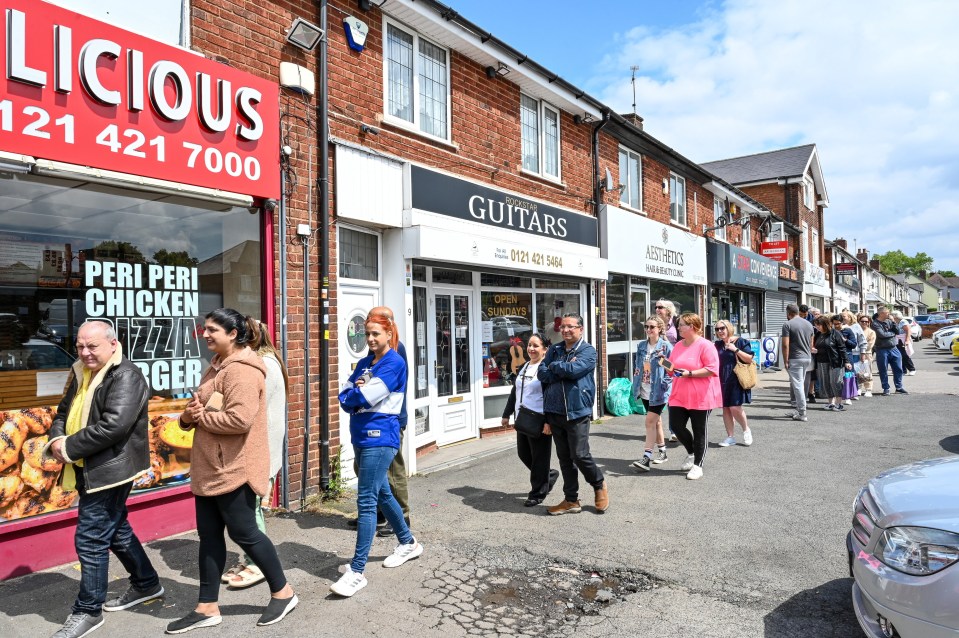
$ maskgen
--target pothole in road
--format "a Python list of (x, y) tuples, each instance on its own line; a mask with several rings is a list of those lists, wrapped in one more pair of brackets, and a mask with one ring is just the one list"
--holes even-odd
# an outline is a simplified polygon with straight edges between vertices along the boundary
[(453, 569), (446, 572), (434, 572), (434, 578), (424, 584), (443, 596), (436, 601), (445, 618), (459, 624), (471, 635), (489, 635), (510, 634), (520, 636), (537, 636), (549, 634), (563, 627), (575, 626), (581, 617), (597, 615), (606, 607), (624, 600), (626, 595), (655, 588), (658, 583), (644, 573), (621, 568), (610, 570), (597, 570), (553, 562), (527, 569)]

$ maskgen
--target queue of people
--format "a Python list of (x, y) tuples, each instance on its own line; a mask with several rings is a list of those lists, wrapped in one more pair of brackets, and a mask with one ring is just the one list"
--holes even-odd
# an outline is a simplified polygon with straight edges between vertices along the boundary
[[(166, 633), (177, 634), (220, 624), (219, 587), (223, 583), (238, 589), (266, 580), (271, 593), (257, 625), (279, 623), (299, 602), (266, 529), (261, 506), (281, 465), (289, 381), (286, 367), (262, 323), (225, 307), (206, 315), (203, 336), (213, 357), (193, 397), (179, 417), (180, 428), (194, 431), (191, 479), (197, 518), (199, 586), (195, 609), (167, 625)], [(149, 390), (140, 371), (125, 358), (111, 324), (91, 319), (77, 331), (78, 360), (52, 426), (47, 453), (65, 466), (62, 480), (79, 491), (80, 505), (75, 544), (82, 568), (79, 593), (67, 621), (53, 638), (81, 638), (103, 625), (102, 612), (120, 611), (165, 595), (164, 587), (127, 520), (126, 501), (135, 477), (150, 468), (147, 410)], [(736, 368), (753, 362), (754, 350), (726, 319), (713, 325), (714, 343), (703, 337), (703, 318), (691, 312), (675, 315), (675, 305), (662, 299), (644, 323), (646, 338), (637, 345), (632, 393), (646, 408), (644, 451), (633, 467), (643, 472), (668, 461), (662, 416), (667, 409), (669, 428), (687, 453), (681, 468), (689, 480), (702, 479), (708, 447), (707, 423), (713, 410), (721, 410), (726, 434), (719, 447), (736, 446), (735, 426), (740, 425), (744, 447), (754, 443), (745, 410), (752, 397)], [(424, 548), (411, 531), (402, 441), (406, 424), (407, 361), (390, 308), (378, 307), (368, 313), (365, 326), (369, 355), (360, 361), (339, 394), (340, 405), (348, 415), (358, 480), (355, 550), (330, 592), (348, 598), (367, 586), (366, 568), (374, 535), (396, 535), (397, 545), (382, 567), (396, 568), (423, 554)], [(602, 514), (609, 508), (609, 486), (590, 452), (589, 439), (595, 389), (596, 350), (583, 337), (584, 318), (572, 312), (560, 318), (561, 342), (554, 344), (538, 332), (527, 340), (528, 361), (519, 369), (502, 418), (502, 425), (516, 424), (518, 457), (530, 472), (526, 508), (542, 504), (561, 475), (563, 500), (545, 511), (552, 516), (580, 513), (579, 474), (594, 490), (594, 512)], [(814, 370), (827, 411), (845, 411), (845, 400), (872, 396), (871, 361), (876, 360), (884, 395), (890, 394), (886, 367), (892, 366), (896, 392), (904, 395), (900, 327), (884, 306), (872, 317), (847, 313), (803, 318), (800, 307), (790, 303), (782, 330), (782, 355), (789, 377), (792, 420), (807, 422), (807, 393)], [(127, 592), (107, 601), (108, 557), (112, 550), (130, 574)], [(227, 571), (224, 531), (244, 550), (241, 562)], [(847, 394), (850, 373), (861, 381), (851, 397)], [(559, 471), (550, 467), (553, 448), (558, 456)], [(377, 526), (378, 512), (387, 524)]]

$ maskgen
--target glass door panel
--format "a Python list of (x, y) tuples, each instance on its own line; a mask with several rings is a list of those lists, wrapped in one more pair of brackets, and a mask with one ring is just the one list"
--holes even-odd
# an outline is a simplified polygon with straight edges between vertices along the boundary
[(469, 307), (469, 297), (465, 295), (454, 295), (454, 331), (453, 368), (456, 372), (456, 394), (464, 394), (471, 391), (471, 381), (469, 325), (470, 318)]
[(436, 357), (434, 365), (434, 369), (436, 380), (437, 394), (440, 398), (453, 395), (453, 379), (454, 375), (452, 341), (452, 327), (451, 296), (436, 294), (435, 299), (436, 346)]

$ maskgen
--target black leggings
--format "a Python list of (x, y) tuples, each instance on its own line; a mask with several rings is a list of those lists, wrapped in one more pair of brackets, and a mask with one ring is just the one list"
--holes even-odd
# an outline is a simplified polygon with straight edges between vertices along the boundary
[[(686, 450), (687, 454), (694, 454), (694, 464), (702, 467), (707, 447), (707, 423), (711, 410), (690, 410), (682, 407), (669, 405), (669, 420), (671, 429)], [(692, 423), (692, 434), (687, 428), (687, 420)]]
[(256, 496), (249, 485), (245, 485), (228, 493), (211, 497), (195, 496), (197, 527), (200, 543), (199, 547), (200, 603), (217, 602), (221, 577), (225, 570), (227, 553), (224, 533), (224, 527), (233, 541), (238, 544), (261, 570), (266, 578), (272, 594), (284, 589), (287, 582), (275, 548), (270, 539), (257, 528), (255, 518)]

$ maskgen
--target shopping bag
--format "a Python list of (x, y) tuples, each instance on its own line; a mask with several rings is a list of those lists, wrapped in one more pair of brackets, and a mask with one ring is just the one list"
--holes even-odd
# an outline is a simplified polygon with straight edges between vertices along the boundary
[(855, 364), (856, 379), (858, 383), (864, 383), (872, 378), (871, 362), (861, 360)]
[(630, 405), (630, 398), (632, 386), (630, 380), (623, 378), (616, 378), (611, 381), (607, 389), (605, 400), (608, 412), (616, 416), (625, 416), (632, 414), (632, 408)]
[(629, 401), (632, 413), (635, 414), (644, 415), (646, 414), (646, 410), (640, 398), (637, 398), (631, 391)]
[(851, 399), (858, 396), (858, 384), (856, 380), (856, 374), (852, 371), (845, 371), (843, 379), (843, 384), (842, 399)]

